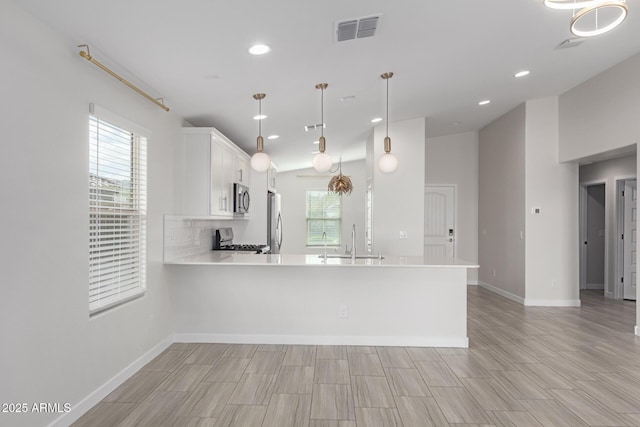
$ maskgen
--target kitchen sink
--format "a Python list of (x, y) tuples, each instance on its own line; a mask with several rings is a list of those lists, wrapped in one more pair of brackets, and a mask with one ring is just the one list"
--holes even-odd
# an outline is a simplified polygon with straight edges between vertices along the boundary
[[(358, 255), (354, 258), (357, 259), (385, 259), (384, 255), (380, 257), (376, 255)], [(334, 254), (332, 255), (328, 254), (326, 257), (328, 259), (351, 259), (351, 255), (338, 255)], [(324, 257), (326, 256), (322, 254), (317, 257), (321, 258), (326, 258)]]

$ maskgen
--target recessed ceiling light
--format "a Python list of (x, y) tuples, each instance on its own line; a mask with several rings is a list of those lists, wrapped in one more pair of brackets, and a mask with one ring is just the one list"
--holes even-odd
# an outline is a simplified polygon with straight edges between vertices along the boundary
[(492, 101), (488, 100), (485, 100), (481, 101), (477, 104), (481, 106), (489, 104)]
[(378, 117), (371, 119), (371, 123), (377, 123), (383, 120), (381, 117)]
[(275, 135), (270, 135), (266, 138), (270, 140), (278, 139), (281, 136), (277, 135), (273, 134)]
[(316, 150), (317, 151), (312, 151), (311, 154), (315, 154), (313, 155), (318, 154), (320, 153), (320, 152)]
[(265, 115), (257, 115), (252, 118), (255, 120), (262, 120), (267, 118), (269, 116)]
[(267, 53), (271, 51), (271, 48), (267, 45), (261, 44), (257, 44), (252, 46), (249, 48), (249, 53), (253, 55), (262, 55)]
[(524, 77), (530, 74), (530, 71), (528, 70), (523, 70), (514, 74), (514, 77), (519, 78)]
[(346, 96), (341, 98), (340, 100), (343, 102), (355, 100), (356, 97), (352, 95), (350, 96)]
[(319, 140), (315, 140), (314, 142), (313, 140), (313, 144), (319, 144)]

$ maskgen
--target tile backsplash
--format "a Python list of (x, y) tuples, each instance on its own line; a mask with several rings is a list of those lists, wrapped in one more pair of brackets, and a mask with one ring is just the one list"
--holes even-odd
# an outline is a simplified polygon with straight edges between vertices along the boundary
[(190, 217), (173, 215), (164, 215), (164, 262), (207, 252), (212, 249), (214, 229), (219, 228), (219, 221), (204, 219), (199, 219)]

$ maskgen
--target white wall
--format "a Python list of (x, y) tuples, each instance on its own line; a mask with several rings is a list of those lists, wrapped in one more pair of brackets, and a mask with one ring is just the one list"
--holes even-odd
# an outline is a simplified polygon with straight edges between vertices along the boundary
[(525, 298), (525, 244), (524, 240), (525, 224), (525, 104), (523, 104), (488, 125), (479, 132), (479, 159), (478, 222), (479, 236), (478, 241), (479, 281), (494, 287), (499, 291), (522, 300)]
[[(558, 164), (558, 97), (526, 101), (525, 148), (525, 197), (526, 235), (525, 270), (526, 296), (525, 305), (579, 305), (578, 254), (577, 250), (579, 238), (578, 229), (578, 165), (570, 163)], [(540, 214), (532, 215), (530, 210), (535, 207), (541, 208)]]
[[(150, 350), (162, 348), (172, 333), (172, 316), (169, 291), (170, 271), (162, 263), (162, 213), (174, 211), (179, 205), (178, 173), (173, 159), (181, 157), (179, 146), (181, 119), (174, 114), (163, 111), (80, 57), (76, 45), (85, 40), (67, 40), (53, 32), (9, 1), (0, 3), (0, 50), (3, 100), (0, 115), (3, 142), (0, 146), (1, 209), (0, 220), (4, 227), (0, 247), (2, 285), (0, 289), (0, 379), (0, 402), (67, 402), (78, 409), (78, 403)], [(88, 106), (91, 101), (150, 130), (148, 149), (148, 286), (145, 296), (90, 318), (88, 312)], [(0, 414), (0, 424), (16, 426), (47, 425), (60, 414), (44, 414)]]
[[(277, 188), (282, 197), (282, 215), (284, 236), (281, 253), (321, 253), (323, 248), (306, 247), (306, 190), (326, 190), (331, 176), (338, 173), (318, 173), (312, 168), (278, 173), (277, 182)], [(356, 253), (365, 254), (365, 197), (366, 187), (365, 160), (358, 161), (344, 162), (342, 166), (343, 174), (351, 178), (354, 188), (353, 192), (348, 196), (342, 196), (342, 242), (340, 246), (331, 248), (331, 251), (344, 252), (346, 243), (351, 249), (351, 235), (352, 225), (356, 224)]]
[(638, 54), (561, 95), (559, 99), (560, 135), (560, 161), (570, 161), (622, 148), (640, 141), (640, 128), (638, 120), (640, 116), (640, 86), (636, 82), (640, 73), (640, 54)]
[[(478, 262), (478, 185), (479, 139), (477, 131), (426, 139), (425, 156), (425, 185), (451, 184), (456, 185), (457, 216), (456, 221), (456, 257), (472, 262)], [(469, 283), (477, 283), (477, 270), (469, 270)]]
[(615, 293), (616, 275), (616, 257), (617, 235), (615, 224), (616, 212), (616, 180), (620, 179), (636, 177), (636, 155), (634, 155), (598, 162), (587, 165), (580, 166), (579, 171), (579, 179), (580, 183), (594, 182), (604, 182), (606, 191), (605, 200), (606, 217), (607, 221), (605, 227), (607, 237), (607, 263), (608, 277), (606, 282), (607, 286), (605, 290), (607, 296), (613, 298)]
[[(636, 84), (640, 69), (640, 53), (630, 58), (563, 94), (559, 97), (560, 137), (560, 161), (573, 161), (603, 154), (628, 151), (626, 147), (640, 142), (640, 127), (638, 119), (640, 115), (640, 85)], [(640, 333), (638, 329), (640, 322), (640, 306), (637, 306), (636, 332)], [(640, 170), (640, 166), (636, 165), (636, 175)], [(640, 263), (640, 250), (637, 258)]]
[[(384, 154), (385, 125), (379, 125), (374, 128), (373, 153), (374, 162), (373, 177), (374, 194), (373, 205), (374, 233), (373, 237), (374, 253), (380, 252), (395, 255), (409, 256), (422, 255), (424, 250), (424, 198), (425, 144), (426, 120), (422, 118), (390, 123), (389, 132), (392, 142), (392, 152), (398, 159), (399, 163), (396, 171), (386, 174), (381, 172), (377, 166), (378, 159)], [(407, 232), (407, 239), (399, 239), (400, 231)]]

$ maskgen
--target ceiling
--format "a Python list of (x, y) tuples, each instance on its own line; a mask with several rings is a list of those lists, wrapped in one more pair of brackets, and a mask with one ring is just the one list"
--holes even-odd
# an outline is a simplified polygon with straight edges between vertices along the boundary
[[(640, 0), (628, 0), (629, 16), (620, 27), (605, 35), (588, 39), (574, 48), (558, 49), (559, 44), (570, 37), (568, 26), (572, 12), (545, 8), (541, 0), (434, 1), (398, 0), (394, 1), (360, 0), (313, 2), (305, 0), (215, 0), (156, 1), (152, 0), (14, 0), (69, 39), (70, 50), (77, 51), (76, 44), (89, 43), (92, 55), (156, 97), (163, 97), (170, 109), (195, 126), (214, 126), (252, 155), (259, 125), (252, 117), (257, 114), (258, 104), (251, 96), (259, 91), (267, 94), (263, 102), (265, 149), (282, 171), (310, 167), (319, 131), (305, 132), (304, 125), (320, 123), (320, 92), (314, 85), (326, 81), (324, 111), (327, 151), (335, 161), (365, 158), (365, 139), (372, 129), (371, 118), (385, 116), (385, 83), (379, 74), (392, 70), (396, 75), (390, 80), (390, 135), (393, 139), (393, 121), (427, 117), (427, 136), (438, 136), (478, 130), (526, 100), (560, 94), (640, 51)], [(334, 39), (336, 21), (381, 14), (376, 36), (335, 43)], [(251, 56), (247, 49), (257, 41), (271, 45), (272, 51), (264, 56)], [(513, 74), (526, 68), (531, 75), (517, 80)], [(477, 102), (489, 98), (492, 103), (480, 107)], [(274, 141), (265, 138), (273, 133), (281, 136)], [(356, 96), (352, 101), (340, 101), (346, 96)]]

